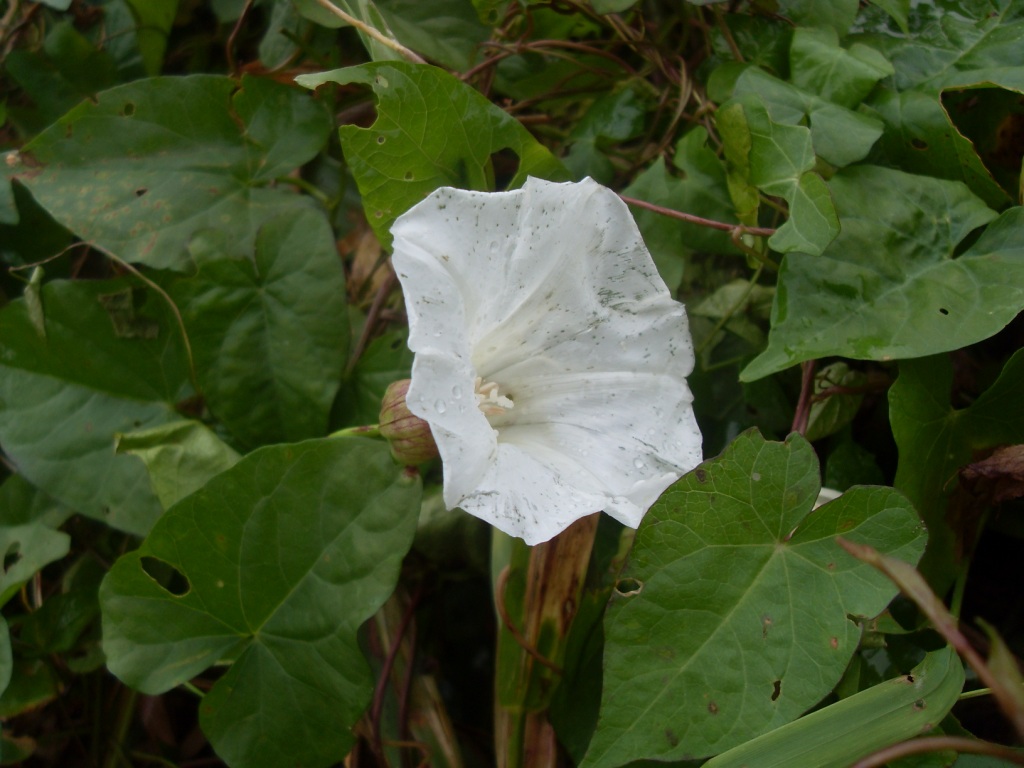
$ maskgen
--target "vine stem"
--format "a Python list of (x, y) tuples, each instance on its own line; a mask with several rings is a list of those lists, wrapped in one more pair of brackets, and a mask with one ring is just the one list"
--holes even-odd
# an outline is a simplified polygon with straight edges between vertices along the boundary
[(619, 195), (621, 199), (629, 205), (640, 207), (665, 216), (678, 219), (696, 225), (733, 233), (751, 234), (757, 236), (772, 236), (776, 230), (771, 228), (751, 227), (708, 219), (661, 206), (631, 197)]
[(341, 429), (330, 434), (329, 437), (334, 438), (351, 436), (380, 437), (379, 425), (373, 425), (363, 425), (345, 428)]
[(813, 396), (816, 360), (809, 360), (802, 363), (802, 373), (801, 390), (790, 432), (796, 432), (803, 436), (806, 433)]
[(345, 12), (328, 0), (314, 0), (317, 4), (355, 28), (383, 45), (397, 52), (413, 63), (425, 64), (426, 62), (423, 58), (397, 41), (385, 35), (375, 28)]
[(1024, 765), (1024, 755), (1009, 747), (975, 739), (949, 736), (934, 736), (905, 741), (880, 750), (854, 764), (851, 768), (878, 768), (896, 759), (911, 755), (951, 750), (960, 753), (978, 754), (995, 756), (1018, 765)]

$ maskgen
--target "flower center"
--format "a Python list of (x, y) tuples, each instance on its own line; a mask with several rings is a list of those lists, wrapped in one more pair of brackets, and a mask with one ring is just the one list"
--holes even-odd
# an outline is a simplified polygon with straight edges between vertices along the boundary
[(503, 414), (514, 407), (514, 403), (509, 397), (499, 394), (499, 385), (495, 382), (484, 382), (482, 378), (478, 376), (475, 380), (475, 396), (479, 409), (487, 416), (494, 416)]

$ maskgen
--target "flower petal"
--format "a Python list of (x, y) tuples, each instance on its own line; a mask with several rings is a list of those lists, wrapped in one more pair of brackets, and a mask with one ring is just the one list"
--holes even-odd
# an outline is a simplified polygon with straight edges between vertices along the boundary
[[(410, 348), (415, 352), (409, 409), (429, 422), (443, 460), (446, 505), (458, 506), (531, 543), (547, 540), (581, 516), (603, 509), (628, 525), (636, 526), (647, 508), (668, 485), (700, 461), (700, 440), (685, 379), (694, 363), (685, 310), (671, 298), (625, 205), (615, 194), (588, 179), (577, 184), (553, 184), (530, 178), (520, 191), (490, 194), (441, 189), (399, 218), (394, 227), (394, 266), (405, 291), (410, 323)], [(501, 396), (511, 398), (514, 407), (487, 417), (475, 406), (474, 383), (477, 376), (497, 384)]]

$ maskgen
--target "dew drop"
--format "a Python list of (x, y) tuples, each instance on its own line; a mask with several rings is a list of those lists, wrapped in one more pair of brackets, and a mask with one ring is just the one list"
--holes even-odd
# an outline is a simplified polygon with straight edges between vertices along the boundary
[(645, 468), (645, 464), (640, 458), (634, 460), (633, 464), (636, 469), (641, 469)]
[(462, 390), (458, 385), (454, 385), (451, 389), (452, 396), (456, 399), (461, 399), (462, 395)]
[(441, 400), (437, 400), (435, 403), (435, 410), (440, 414), (446, 413), (447, 407), (445, 401)]

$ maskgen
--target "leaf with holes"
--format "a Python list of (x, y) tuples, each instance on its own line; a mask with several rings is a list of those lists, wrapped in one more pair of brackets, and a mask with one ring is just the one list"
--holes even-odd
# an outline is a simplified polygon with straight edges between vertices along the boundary
[(390, 228), (395, 219), (436, 189), (443, 186), (490, 192), (496, 187), (491, 155), (510, 149), (518, 158), (518, 167), (504, 186), (517, 189), (529, 176), (556, 181), (566, 180), (569, 176), (559, 161), (530, 135), (522, 125), (475, 90), (438, 68), (401, 62), (380, 62), (295, 78), (299, 84), (313, 89), (327, 82), (370, 85), (377, 97), (377, 121), (368, 129), (347, 125), (339, 128), (343, 152), (361, 191), (368, 219), (385, 247), (391, 246)]
[(252, 446), (276, 442), (288, 442), (321, 436), (327, 431), (328, 415), (341, 377), (349, 335), (345, 299), (345, 279), (329, 224), (323, 214), (311, 209), (269, 218), (257, 231), (253, 249), (244, 260), (231, 258), (231, 246), (222, 233), (207, 232), (195, 237), (189, 247), (199, 271), (193, 276), (173, 275), (166, 288), (180, 308), (195, 357), (199, 385), (213, 414), (243, 443)]
[(174, 404), (191, 393), (180, 330), (162, 297), (128, 280), (109, 281), (56, 281), (44, 285), (39, 296), (44, 318), (42, 329), (34, 322), (25, 299), (13, 301), (0, 311), (0, 445), (25, 479), (76, 511), (132, 533), (144, 534), (161, 511), (143, 467), (135, 458), (114, 455), (114, 435), (178, 420)]
[[(910, 18), (911, 34), (902, 34), (883, 28), (863, 41), (881, 52), (894, 63), (895, 77), (865, 102), (863, 112), (883, 120), (887, 128), (872, 158), (873, 162), (914, 173), (964, 181), (993, 208), (1001, 209), (1019, 197), (1016, 180), (1002, 188), (991, 174), (1005, 169), (1015, 179), (1019, 178), (1020, 166), (1019, 140), (1013, 132), (1015, 106), (1008, 117), (1005, 111), (977, 102), (978, 89), (1008, 89), (1007, 100), (1012, 104), (1024, 90), (1024, 60), (1019, 56), (1024, 33), (1024, 23), (1018, 3), (991, 3), (951, 2), (916, 5)], [(973, 111), (999, 121), (1000, 132), (1005, 131), (1011, 159), (1005, 160), (990, 156), (983, 144), (962, 134), (960, 127)]]
[(209, 229), (223, 233), (233, 258), (250, 255), (258, 227), (270, 216), (306, 207), (308, 199), (269, 185), (315, 156), (326, 140), (330, 126), (326, 110), (303, 93), (268, 80), (244, 76), (240, 87), (229, 77), (201, 76), (156, 78), (119, 86), (77, 106), (26, 146), (16, 171), (39, 203), (69, 230), (126, 260), (153, 267), (183, 270), (190, 264), (185, 247), (196, 232)]
[(648, 513), (638, 531), (632, 554), (606, 616), (605, 680), (598, 726), (583, 765), (589, 768), (610, 768), (640, 757), (664, 761), (713, 755), (791, 721), (826, 696), (838, 682), (859, 642), (861, 630), (854, 617), (877, 616), (897, 593), (894, 584), (845, 553), (834, 541), (838, 534), (914, 563), (921, 556), (926, 534), (908, 501), (890, 488), (859, 486), (812, 512), (820, 486), (818, 461), (809, 443), (795, 434), (785, 443), (768, 443), (754, 430), (740, 435), (719, 458), (709, 460), (671, 487)]
[[(919, 357), (967, 346), (996, 334), (1024, 308), (1024, 207), (1011, 208), (999, 217), (961, 183), (934, 179), (871, 166), (859, 166), (842, 171), (829, 182), (843, 224), (840, 236), (819, 257), (798, 253), (788, 254), (779, 273), (779, 283), (772, 314), (768, 348), (741, 373), (744, 380), (755, 380), (810, 358), (839, 355), (859, 359), (887, 360)], [(985, 231), (966, 251), (954, 258), (960, 244), (972, 231), (987, 224)]]
[(369, 701), (373, 680), (356, 638), (358, 627), (380, 607), (393, 590), (403, 556), (411, 545), (419, 508), (419, 478), (395, 465), (385, 443), (350, 437), (266, 447), (253, 452), (166, 512), (140, 548), (118, 560), (101, 586), (104, 646), (110, 670), (131, 686), (148, 693), (164, 692), (228, 658), (234, 662), (202, 700), (199, 720), (215, 749), (229, 765), (256, 768), (288, 765), (327, 766), (346, 753), (353, 741), (351, 729)]

